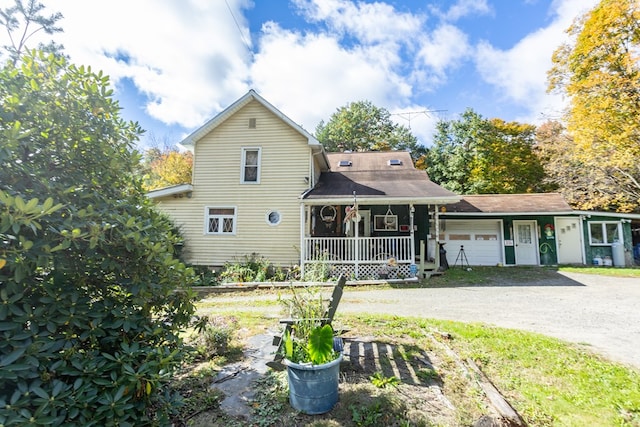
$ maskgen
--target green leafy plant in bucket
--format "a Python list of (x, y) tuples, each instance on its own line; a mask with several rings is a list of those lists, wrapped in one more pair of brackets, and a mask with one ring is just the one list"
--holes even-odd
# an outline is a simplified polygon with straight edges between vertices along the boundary
[(295, 363), (310, 363), (314, 365), (318, 365), (326, 363), (336, 359), (340, 353), (335, 352), (333, 348), (333, 329), (329, 324), (322, 326), (318, 326), (311, 330), (306, 340), (297, 338), (292, 334), (286, 333), (284, 337), (284, 346), (285, 358)]

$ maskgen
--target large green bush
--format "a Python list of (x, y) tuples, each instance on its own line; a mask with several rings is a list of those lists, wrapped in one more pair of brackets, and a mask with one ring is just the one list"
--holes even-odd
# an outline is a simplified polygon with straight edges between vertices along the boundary
[(178, 242), (169, 220), (154, 209), (145, 198), (135, 172), (139, 161), (132, 149), (141, 132), (137, 124), (120, 119), (118, 103), (112, 98), (108, 78), (87, 68), (72, 66), (63, 58), (33, 52), (16, 65), (7, 64), (0, 72), (0, 425), (130, 426), (168, 424), (168, 416), (179, 401), (165, 387), (171, 374), (184, 355), (178, 332), (188, 324), (195, 308), (189, 288), (194, 274), (174, 257), (174, 244)]

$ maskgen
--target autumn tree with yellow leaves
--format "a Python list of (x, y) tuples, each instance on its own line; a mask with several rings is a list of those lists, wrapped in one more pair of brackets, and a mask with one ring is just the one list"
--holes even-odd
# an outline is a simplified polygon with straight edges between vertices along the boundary
[[(553, 67), (548, 74), (549, 90), (562, 92), (569, 98), (570, 104), (566, 118), (567, 130), (573, 141), (563, 155), (571, 158), (566, 160), (580, 167), (571, 169), (568, 173), (582, 174), (590, 181), (593, 191), (585, 191), (582, 200), (574, 200), (575, 207), (586, 209), (602, 209), (622, 211), (639, 211), (640, 205), (640, 2), (636, 0), (602, 0), (597, 6), (576, 20), (567, 31), (572, 37), (572, 41), (559, 47), (553, 55)], [(576, 187), (567, 190), (576, 194)]]
[(186, 184), (191, 183), (191, 177), (193, 165), (193, 156), (191, 152), (187, 151), (181, 152), (173, 148), (166, 148), (162, 149), (156, 148), (151, 148), (146, 151), (144, 155), (144, 165), (145, 173), (144, 186), (147, 191), (182, 184)]
[(535, 136), (535, 126), (517, 122), (506, 122), (498, 118), (488, 119), (469, 108), (458, 119), (438, 121), (433, 143), (426, 156), (427, 171), (431, 180), (458, 194), (508, 194), (542, 192), (554, 189), (554, 184), (544, 183), (544, 171), (539, 158), (534, 154)]
[[(537, 127), (535, 152), (544, 168), (545, 174), (544, 182), (558, 187), (569, 204), (581, 209), (590, 210), (599, 208), (598, 202), (607, 198), (607, 195), (616, 192), (614, 183), (608, 180), (601, 169), (588, 169), (584, 160), (574, 154), (576, 145), (566, 128), (561, 122), (550, 120)], [(595, 181), (599, 185), (594, 185)]]

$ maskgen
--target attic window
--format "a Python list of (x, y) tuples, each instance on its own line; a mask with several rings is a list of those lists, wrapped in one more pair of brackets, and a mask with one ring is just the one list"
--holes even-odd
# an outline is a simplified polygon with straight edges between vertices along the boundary
[(402, 160), (398, 159), (389, 159), (388, 161), (388, 165), (391, 166), (400, 166), (403, 164)]
[(247, 126), (251, 129), (255, 129), (256, 127), (256, 118), (249, 118), (249, 126)]
[(348, 167), (352, 166), (352, 161), (348, 160), (340, 160), (339, 163), (339, 167)]

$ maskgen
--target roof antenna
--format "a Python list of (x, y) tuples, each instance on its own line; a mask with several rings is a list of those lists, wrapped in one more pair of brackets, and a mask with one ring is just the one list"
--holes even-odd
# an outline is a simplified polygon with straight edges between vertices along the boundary
[(419, 111), (404, 112), (389, 114), (392, 116), (399, 116), (404, 119), (408, 121), (408, 126), (410, 130), (411, 128), (411, 120), (412, 116), (424, 115), (428, 117), (430, 116), (430, 113), (446, 112), (448, 110), (423, 110)]

